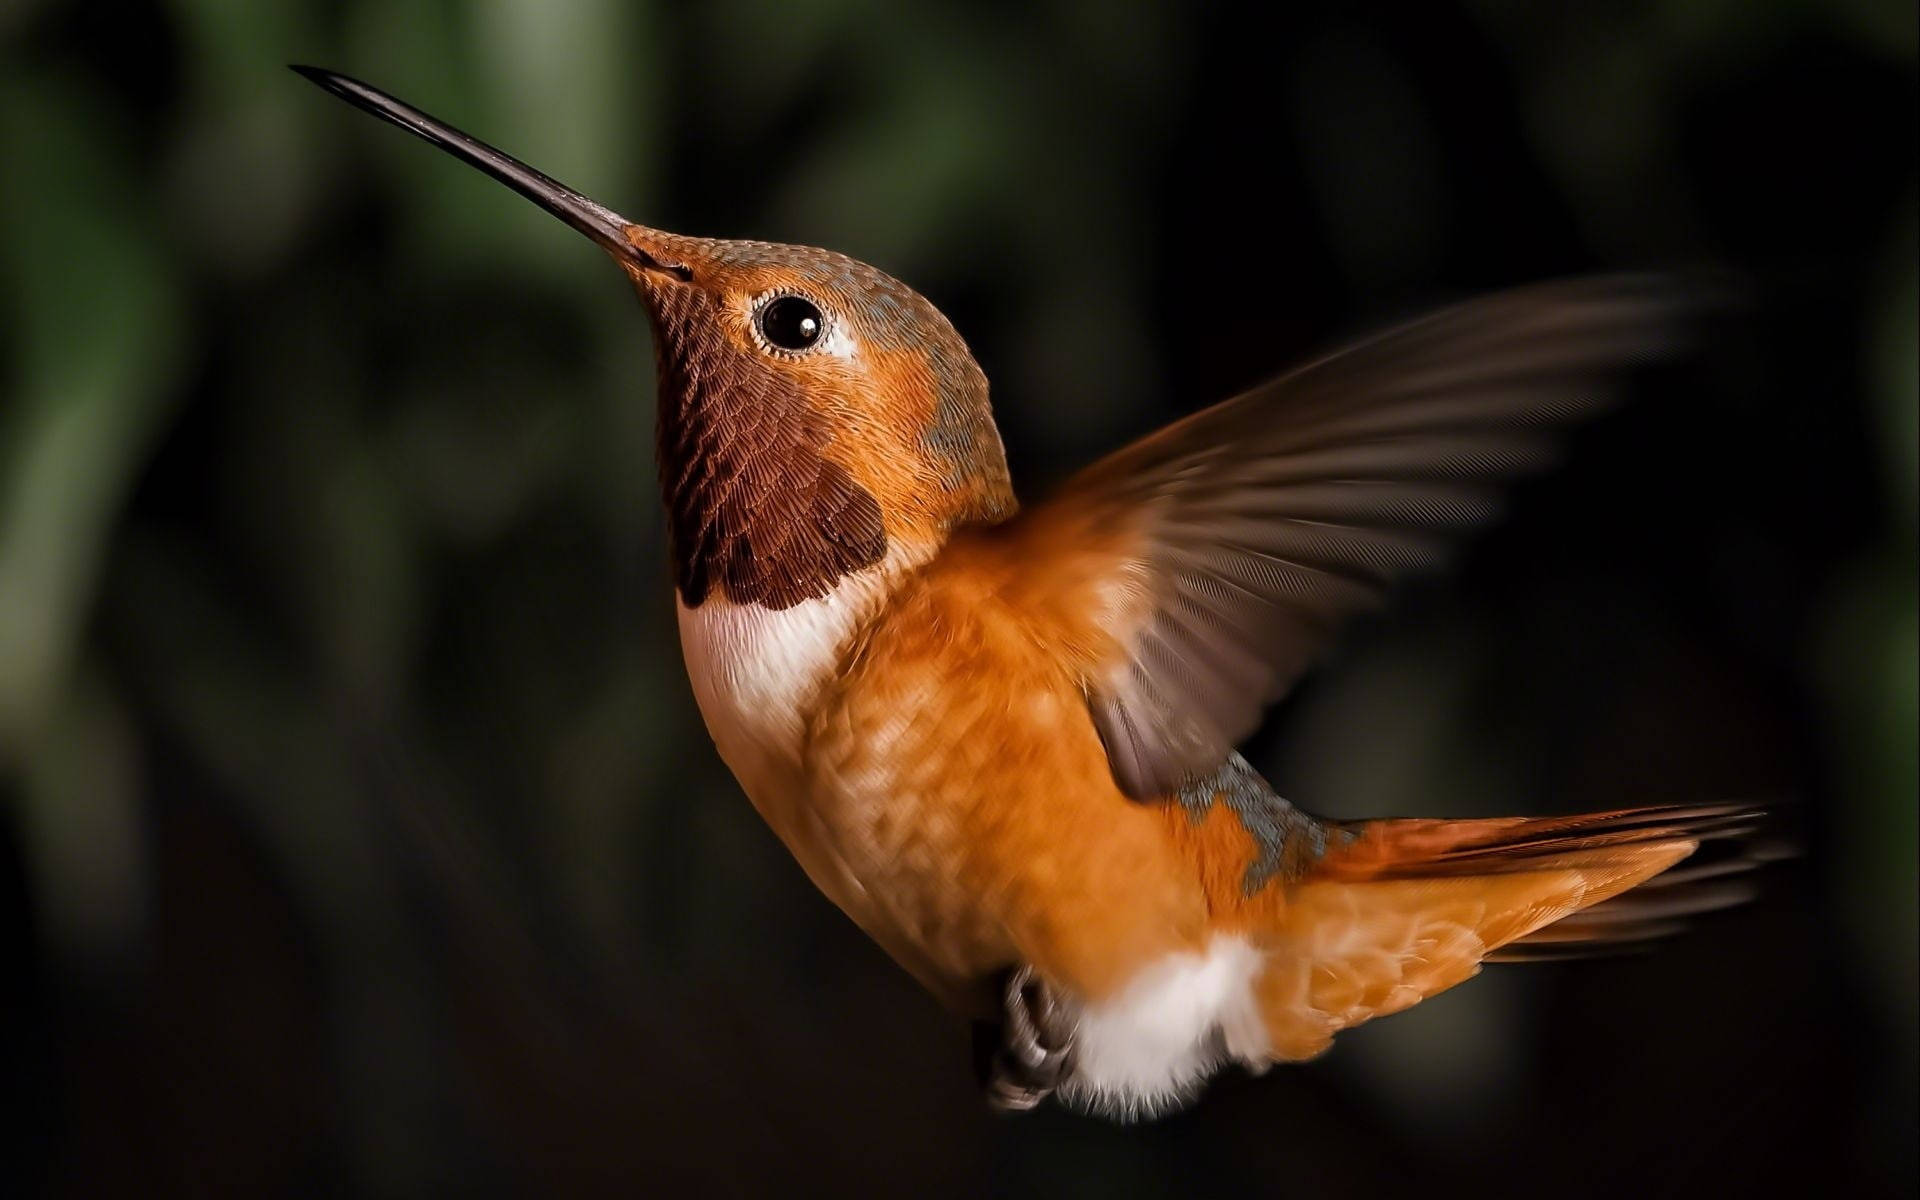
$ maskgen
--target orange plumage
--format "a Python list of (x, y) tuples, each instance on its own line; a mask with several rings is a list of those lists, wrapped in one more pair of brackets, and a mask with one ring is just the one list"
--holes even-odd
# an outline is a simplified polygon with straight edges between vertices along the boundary
[(1019, 513), (979, 367), (934, 306), (882, 272), (825, 250), (667, 235), (632, 223), (365, 84), (302, 68), (321, 85), (493, 174), (598, 242), (632, 278), (651, 316), (660, 368), (660, 467), (673, 548), (681, 637), (694, 692), (722, 758), (814, 882), (913, 974), (957, 1009), (1004, 1024), (989, 1093), (1002, 1107), (1026, 1107), (1049, 1095), (1122, 1117), (1152, 1113), (1186, 1099), (1227, 1060), (1255, 1070), (1320, 1054), (1339, 1030), (1398, 1011), (1471, 976), (1491, 956), (1639, 938), (1698, 900), (1609, 913), (1610, 902), (1685, 859), (1703, 837), (1743, 833), (1753, 815), (1733, 808), (1641, 809), (1565, 819), (1322, 822), (1281, 799), (1233, 750), (1343, 624), (1496, 510), (1500, 483), (1547, 462), (1560, 429), (1604, 404), (1619, 369), (1672, 347), (1687, 304), (1669, 280), (1623, 277), (1541, 285), (1450, 309), (1335, 354), (1173, 425), (1087, 469), (1044, 505)]

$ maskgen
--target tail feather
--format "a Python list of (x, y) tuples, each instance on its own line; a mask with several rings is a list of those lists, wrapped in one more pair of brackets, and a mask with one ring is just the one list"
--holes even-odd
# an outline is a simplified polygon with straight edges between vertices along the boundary
[(1351, 844), (1321, 863), (1316, 873), (1323, 877), (1355, 880), (1497, 874), (1589, 860), (1593, 855), (1637, 846), (1746, 837), (1756, 830), (1765, 814), (1749, 805), (1724, 804), (1650, 807), (1559, 817), (1464, 820), (1391, 820), (1348, 823), (1343, 827), (1355, 836)]
[(1273, 1058), (1302, 1059), (1324, 1051), (1336, 1031), (1402, 1009), (1472, 976), (1489, 957), (1561, 957), (1627, 947), (1676, 930), (1680, 918), (1743, 900), (1751, 891), (1716, 868), (1663, 889), (1652, 883), (1708, 840), (1747, 837), (1763, 815), (1746, 805), (1707, 805), (1633, 809), (1568, 817), (1446, 821), (1376, 821), (1343, 826), (1350, 840), (1330, 850), (1307, 877), (1294, 884), (1270, 944), (1269, 966), (1258, 997)]
[[(1736, 906), (1757, 897), (1760, 885), (1749, 876), (1758, 869), (1791, 853), (1778, 844), (1758, 843), (1750, 839), (1731, 844), (1710, 861), (1698, 861), (1705, 849), (1682, 866), (1665, 871), (1619, 897), (1590, 906), (1490, 953), (1487, 962), (1534, 962), (1639, 952), (1688, 929), (1690, 918)], [(1741, 829), (1745, 835), (1758, 827), (1758, 810), (1746, 810), (1750, 818)]]

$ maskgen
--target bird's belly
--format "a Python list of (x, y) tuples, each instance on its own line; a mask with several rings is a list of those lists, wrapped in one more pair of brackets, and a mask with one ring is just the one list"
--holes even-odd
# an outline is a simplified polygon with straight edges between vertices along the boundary
[(1179, 811), (1129, 800), (1118, 791), (1081, 695), (1050, 659), (993, 607), (953, 603), (919, 620), (903, 620), (897, 610), (864, 626), (859, 653), (848, 659), (845, 645), (861, 613), (839, 594), (778, 611), (711, 600), (679, 615), (693, 689), (718, 750), (760, 812), (819, 888), (922, 982), (951, 1003), (963, 1004), (986, 974), (1024, 962), (1086, 1001), (1116, 993), (1169, 953), (1204, 950), (1208, 911)]
[(957, 780), (948, 788), (917, 774), (921, 764), (889, 760), (887, 730), (879, 729), (860, 739), (865, 750), (878, 751), (856, 767), (835, 753), (842, 745), (809, 757), (805, 797), (822, 839), (863, 889), (854, 917), (917, 975), (944, 996), (968, 987), (983, 975), (1016, 962), (1018, 954), (994, 899), (1012, 882), (978, 837), (974, 816), (997, 798), (978, 793)]
[[(894, 660), (889, 670), (871, 661), (852, 678), (828, 677), (803, 706), (810, 718), (790, 724), (779, 671), (695, 672), (695, 691), (717, 746), (755, 804), (819, 888), (923, 984), (954, 1007), (986, 1015), (983, 975), (1027, 961), (1071, 989), (1063, 999), (1076, 1014), (1076, 1068), (1062, 1094), (1077, 1106), (1129, 1117), (1159, 1112), (1188, 1098), (1225, 1055), (1261, 1063), (1266, 1039), (1252, 1000), (1261, 957), (1243, 937), (1196, 935), (1191, 892), (1170, 883), (1157, 829), (1164, 813), (1117, 796), (1093, 745), (1076, 697), (1027, 680), (962, 687), (946, 662)], [(697, 648), (731, 640), (715, 620), (688, 640), (690, 663)]]
[(1169, 835), (1172, 815), (1159, 806), (1136, 804), (1118, 793), (1081, 695), (1045, 654), (1031, 653), (1031, 642), (995, 625), (993, 610), (955, 604), (920, 621), (882, 622), (871, 632), (857, 661), (831, 682), (816, 707), (806, 735), (804, 769), (809, 803), (836, 855), (866, 887), (867, 924), (886, 945), (910, 944), (924, 964), (915, 974), (960, 981), (1024, 962), (1082, 998), (1120, 987), (1145, 962), (1204, 940), (1205, 909), (1192, 865)]

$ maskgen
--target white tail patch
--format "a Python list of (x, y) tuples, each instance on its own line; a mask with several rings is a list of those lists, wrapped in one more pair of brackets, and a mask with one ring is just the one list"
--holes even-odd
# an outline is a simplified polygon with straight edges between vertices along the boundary
[(1059, 1094), (1071, 1105), (1122, 1120), (1151, 1118), (1189, 1101), (1212, 1073), (1229, 1057), (1257, 1070), (1267, 1065), (1267, 1044), (1252, 986), (1264, 967), (1263, 956), (1244, 937), (1217, 934), (1203, 952), (1167, 955), (1140, 972), (1115, 996), (1080, 1010), (1075, 1036), (1073, 1071)]

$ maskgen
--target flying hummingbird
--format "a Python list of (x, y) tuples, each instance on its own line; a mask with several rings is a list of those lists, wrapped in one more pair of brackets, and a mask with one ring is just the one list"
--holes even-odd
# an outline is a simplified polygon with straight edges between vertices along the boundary
[(658, 450), (685, 662), (706, 728), (741, 787), (818, 887), (935, 995), (994, 1031), (983, 1060), (991, 1103), (1020, 1110), (1048, 1097), (1120, 1119), (1153, 1115), (1188, 1101), (1217, 1070), (1313, 1059), (1341, 1029), (1399, 1011), (1475, 975), (1483, 961), (1626, 942), (1666, 931), (1669, 916), (1709, 905), (1674, 867), (1705, 839), (1747, 833), (1759, 814), (1737, 805), (1637, 808), (1571, 817), (1341, 822), (1317, 818), (1285, 801), (1234, 751), (1343, 624), (1492, 513), (1499, 483), (1544, 464), (1559, 429), (1602, 406), (1616, 374), (1673, 347), (1688, 298), (1660, 277), (1606, 277), (1533, 286), (1450, 308), (1346, 348), (1169, 426), (1083, 470), (1042, 505), (1018, 507), (981, 370), (948, 320), (923, 297), (876, 269), (826, 249), (675, 235), (635, 224), (510, 157), (360, 81), (299, 66), (314, 83), (498, 178), (594, 241), (629, 275), (650, 317), (659, 370)]

